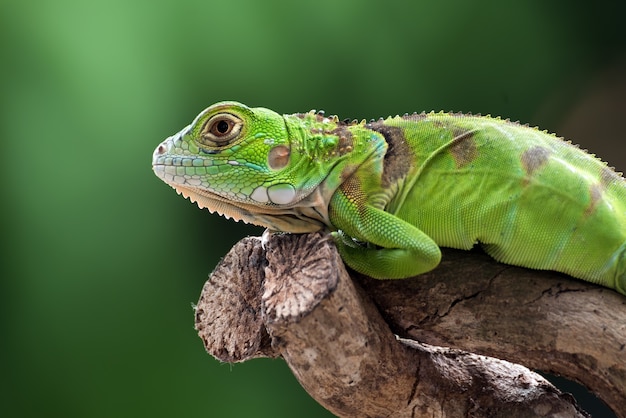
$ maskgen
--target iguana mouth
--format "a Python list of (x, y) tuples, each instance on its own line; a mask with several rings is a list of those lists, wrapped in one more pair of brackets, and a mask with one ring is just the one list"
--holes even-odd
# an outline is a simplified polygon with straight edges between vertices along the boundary
[(227, 218), (231, 218), (237, 221), (242, 221), (250, 223), (241, 209), (230, 202), (226, 199), (218, 195), (202, 189), (196, 188), (190, 185), (182, 184), (174, 180), (174, 176), (165, 174), (167, 165), (163, 164), (153, 164), (152, 168), (155, 174), (168, 185), (175, 189), (178, 194), (188, 199), (193, 203), (197, 204), (200, 209), (207, 209), (212, 213), (216, 213)]

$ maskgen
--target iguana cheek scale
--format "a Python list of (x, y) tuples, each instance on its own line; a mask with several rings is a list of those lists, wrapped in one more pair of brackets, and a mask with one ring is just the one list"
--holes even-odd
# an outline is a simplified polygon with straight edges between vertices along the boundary
[(626, 183), (621, 176), (592, 155), (546, 132), (497, 118), (447, 113), (424, 113), (392, 117), (375, 121), (339, 121), (336, 116), (327, 117), (321, 112), (281, 115), (264, 108), (251, 108), (236, 102), (220, 102), (202, 111), (190, 125), (161, 143), (153, 154), (153, 171), (164, 181), (200, 207), (222, 215), (279, 231), (301, 233), (326, 229), (332, 232), (343, 260), (353, 269), (376, 278), (405, 278), (435, 269), (441, 259), (440, 246), (469, 249), (477, 244), (498, 261), (523, 267), (558, 271), (626, 293)]

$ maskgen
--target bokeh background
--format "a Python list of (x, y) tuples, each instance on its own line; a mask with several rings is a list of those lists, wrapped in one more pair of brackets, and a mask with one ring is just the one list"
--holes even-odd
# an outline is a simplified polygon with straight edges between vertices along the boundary
[(286, 113), (321, 109), (344, 118), (369, 118), (422, 110), (450, 110), (499, 115), (557, 132), (593, 151), (620, 170), (626, 169), (624, 123), (626, 119), (626, 41), (620, 1), (435, 1), (362, 0), (358, 1), (148, 0), (3, 0), (0, 4), (0, 172), (3, 183), (1, 213), (0, 348), (0, 415), (7, 417), (286, 417), (331, 416), (303, 391), (282, 361), (261, 359), (238, 365), (222, 365), (206, 354), (194, 330), (191, 303), (197, 301), (203, 282), (218, 261), (240, 237), (262, 231), (220, 219), (182, 199), (151, 173), (151, 151), (162, 139), (186, 126), (199, 111), (215, 101), (232, 99)]

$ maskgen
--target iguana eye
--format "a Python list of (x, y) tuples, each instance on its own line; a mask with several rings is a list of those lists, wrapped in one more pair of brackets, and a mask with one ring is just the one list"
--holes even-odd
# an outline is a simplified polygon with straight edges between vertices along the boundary
[(228, 122), (224, 120), (219, 120), (211, 126), (211, 133), (217, 136), (221, 135), (225, 135), (229, 133), (233, 126), (233, 124)]
[(224, 113), (213, 116), (206, 122), (201, 131), (200, 135), (204, 143), (213, 146), (223, 146), (228, 144), (237, 138), (241, 130), (242, 124), (242, 120), (232, 114)]

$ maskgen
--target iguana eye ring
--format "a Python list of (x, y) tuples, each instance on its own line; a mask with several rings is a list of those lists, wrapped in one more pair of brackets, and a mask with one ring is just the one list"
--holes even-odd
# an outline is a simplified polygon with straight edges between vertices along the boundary
[(204, 125), (200, 133), (200, 136), (206, 145), (217, 146), (222, 146), (227, 145), (238, 137), (242, 127), (242, 120), (235, 116), (229, 113), (221, 113), (209, 118)]

